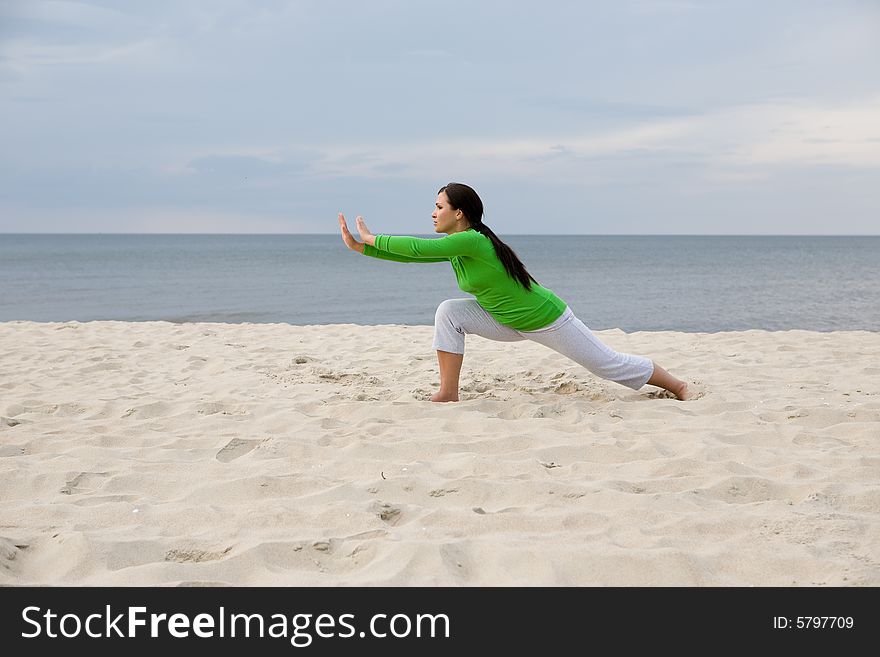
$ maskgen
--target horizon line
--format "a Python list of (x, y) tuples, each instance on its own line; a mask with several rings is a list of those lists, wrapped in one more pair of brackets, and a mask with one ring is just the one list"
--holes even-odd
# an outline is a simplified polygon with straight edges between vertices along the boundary
[[(826, 234), (804, 233), (502, 233), (509, 236), (560, 237), (582, 236), (597, 237), (880, 237), (880, 233), (873, 234), (861, 233), (832, 233)], [(100, 235), (161, 236), (281, 236), (287, 235), (306, 236), (338, 236), (339, 232), (320, 233), (306, 232), (292, 233), (247, 233), (243, 232), (229, 233), (181, 232), (103, 232), (0, 232), (0, 235), (36, 236), (45, 235), (71, 236), (75, 235), (90, 236)], [(374, 233), (378, 235), (406, 235), (403, 233)], [(428, 233), (407, 233), (411, 235), (433, 235)]]

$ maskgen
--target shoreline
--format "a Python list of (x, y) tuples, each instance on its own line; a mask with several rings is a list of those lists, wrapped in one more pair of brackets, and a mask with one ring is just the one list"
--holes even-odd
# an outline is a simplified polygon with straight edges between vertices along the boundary
[[(172, 326), (246, 327), (272, 327), (283, 326), (291, 329), (325, 327), (352, 327), (365, 328), (388, 327), (419, 328), (433, 328), (433, 324), (417, 324), (399, 323), (365, 324), (350, 322), (338, 322), (322, 324), (292, 324), (288, 322), (227, 322), (155, 320), (157, 319), (141, 320), (92, 319), (85, 320), (44, 321), (40, 320), (0, 320), (0, 327), (17, 325), (22, 326), (34, 325), (41, 326), (69, 325), (122, 324), (142, 325), (147, 324), (158, 324)], [(747, 333), (755, 332), (774, 333), (800, 332), (821, 334), (838, 333), (864, 333), (880, 335), (880, 330), (864, 329), (834, 329), (828, 330), (797, 328), (775, 329), (754, 328), (742, 329), (728, 329), (713, 331), (692, 331), (677, 329), (643, 329), (635, 331), (629, 331), (616, 327), (597, 329), (589, 327), (595, 334), (620, 332), (626, 335), (672, 333), (687, 335), (707, 335)]]
[(19, 320), (0, 323), (0, 583), (10, 585), (235, 585), (570, 586), (880, 586), (880, 447), (880, 331), (751, 330), (708, 333), (595, 330), (613, 349), (646, 355), (705, 394), (686, 403), (667, 398), (651, 385), (636, 391), (599, 379), (559, 354), (532, 342), (496, 343), (471, 335), (467, 341), (459, 403), (437, 404), (422, 400), (438, 389), (431, 325), (322, 325), (190, 323), (151, 321), (36, 322)]

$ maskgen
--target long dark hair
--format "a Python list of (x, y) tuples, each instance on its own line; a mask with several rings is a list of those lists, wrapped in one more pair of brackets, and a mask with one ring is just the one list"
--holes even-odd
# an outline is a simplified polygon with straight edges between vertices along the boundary
[(437, 194), (445, 192), (451, 207), (456, 210), (461, 210), (473, 228), (490, 239), (494, 247), (496, 254), (510, 277), (520, 282), (527, 290), (531, 290), (531, 282), (538, 283), (528, 272), (514, 251), (502, 241), (496, 235), (486, 224), (482, 223), (483, 205), (479, 195), (470, 187), (461, 183), (450, 182), (439, 190)]

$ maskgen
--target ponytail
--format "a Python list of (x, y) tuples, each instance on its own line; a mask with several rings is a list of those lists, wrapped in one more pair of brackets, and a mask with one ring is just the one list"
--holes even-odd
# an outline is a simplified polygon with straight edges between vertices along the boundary
[(460, 183), (449, 183), (438, 191), (438, 195), (444, 191), (453, 209), (460, 209), (467, 218), (472, 228), (489, 238), (493, 245), (497, 256), (503, 265), (508, 275), (519, 282), (527, 290), (531, 290), (531, 283), (539, 284), (528, 272), (514, 251), (499, 238), (487, 225), (482, 222), (483, 210), (483, 204), (476, 192), (468, 186)]
[(472, 227), (476, 230), (489, 238), (492, 242), (497, 256), (504, 266), (509, 276), (517, 280), (524, 286), (526, 290), (531, 290), (531, 282), (538, 283), (528, 272), (514, 251), (507, 245), (486, 225), (480, 221), (475, 223), (471, 222)]

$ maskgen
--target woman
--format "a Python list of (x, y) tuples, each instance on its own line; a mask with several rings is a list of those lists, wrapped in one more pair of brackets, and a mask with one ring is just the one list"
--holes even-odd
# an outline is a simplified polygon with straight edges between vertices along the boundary
[(347, 247), (368, 256), (401, 262), (451, 262), (460, 288), (477, 299), (450, 299), (441, 303), (436, 312), (433, 347), (437, 350), (440, 373), (440, 389), (430, 400), (437, 402), (458, 401), (459, 378), (464, 354), (465, 334), (475, 334), (495, 341), (517, 341), (529, 339), (549, 347), (580, 364), (596, 375), (637, 390), (647, 383), (669, 390), (681, 401), (689, 398), (687, 383), (678, 379), (645, 357), (616, 352), (599, 340), (552, 291), (539, 285), (527, 271), (512, 249), (501, 241), (482, 220), (483, 204), (476, 192), (465, 184), (450, 183), (439, 190), (433, 214), (435, 232), (448, 234), (441, 239), (425, 239), (401, 236), (373, 235), (359, 215), (356, 222), (362, 242), (356, 241), (349, 231), (343, 213), (338, 214), (342, 237)]

